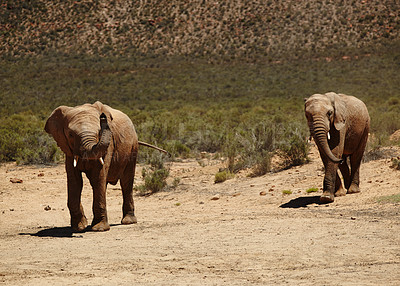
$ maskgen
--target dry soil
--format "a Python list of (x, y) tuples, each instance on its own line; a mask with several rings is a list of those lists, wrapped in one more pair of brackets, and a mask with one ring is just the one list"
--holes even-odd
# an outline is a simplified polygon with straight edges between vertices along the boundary
[[(400, 171), (391, 168), (391, 159), (381, 159), (364, 163), (361, 168), (361, 193), (337, 197), (334, 203), (321, 205), (318, 200), (323, 178), (322, 164), (316, 151), (312, 149), (309, 164), (251, 179), (242, 173), (224, 183), (214, 184), (214, 176), (224, 162), (208, 159), (175, 161), (171, 166), (171, 178), (180, 178), (179, 187), (145, 197), (135, 197), (138, 224), (128, 226), (120, 225), (122, 201), (121, 190), (116, 186), (109, 186), (107, 194), (108, 213), (111, 230), (103, 233), (90, 232), (72, 233), (69, 227), (69, 214), (66, 204), (66, 175), (63, 165), (49, 166), (17, 166), (11, 163), (0, 166), (0, 282), (9, 285), (375, 285), (400, 285), (400, 204), (393, 202), (386, 203), (378, 202), (378, 198), (399, 193)], [(87, 216), (90, 222), (92, 195), (88, 182), (85, 178), (83, 203)], [(140, 167), (136, 170), (137, 184), (141, 184)], [(306, 193), (312, 186), (320, 190), (315, 193)]]

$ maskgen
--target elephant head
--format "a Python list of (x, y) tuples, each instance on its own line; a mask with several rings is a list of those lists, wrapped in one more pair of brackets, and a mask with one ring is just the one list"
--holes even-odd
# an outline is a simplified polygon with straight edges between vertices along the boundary
[(113, 119), (108, 107), (99, 102), (93, 104), (89, 104), (73, 107), (61, 106), (55, 109), (47, 121), (45, 127), (45, 131), (53, 136), (61, 150), (68, 156), (74, 158), (74, 168), (79, 159), (98, 160), (103, 164), (103, 158), (107, 151), (112, 139), (112, 132), (109, 125)]
[(345, 126), (345, 104), (338, 94), (331, 92), (324, 94), (315, 94), (305, 100), (305, 115), (307, 119), (311, 135), (313, 136), (316, 143), (319, 147), (330, 160), (335, 163), (339, 163), (342, 161), (334, 155), (329, 147), (330, 134), (333, 128), (340, 132)]

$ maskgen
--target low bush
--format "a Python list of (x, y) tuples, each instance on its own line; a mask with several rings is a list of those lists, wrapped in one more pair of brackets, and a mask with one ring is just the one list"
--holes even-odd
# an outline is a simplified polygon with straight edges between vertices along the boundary
[(43, 130), (44, 122), (35, 116), (28, 113), (21, 113), (19, 114), (15, 114), (0, 121), (0, 162), (15, 161), (19, 164), (35, 164), (53, 162), (57, 161), (62, 157), (62, 153), (57, 146), (56, 142), (48, 135)]
[(309, 151), (309, 145), (307, 141), (307, 131), (298, 124), (290, 124), (286, 126), (283, 136), (282, 135), (278, 144), (278, 152), (281, 158), (283, 158), (282, 166), (284, 169), (304, 164), (308, 162), (309, 160), (307, 156)]
[(215, 176), (215, 178), (214, 182), (217, 183), (221, 183), (225, 181), (234, 177), (234, 175), (228, 170), (221, 170), (223, 171), (219, 171)]
[(135, 189), (141, 196), (148, 195), (164, 190), (167, 186), (167, 179), (169, 175), (169, 168), (164, 167), (164, 160), (163, 155), (154, 153), (150, 160), (150, 166), (142, 169), (142, 176), (144, 180), (144, 184), (136, 186)]
[[(242, 57), (230, 62), (209, 62), (203, 58), (176, 57), (172, 58), (100, 57), (93, 55), (69, 55), (51, 54), (41, 57), (8, 58), (0, 60), (0, 162), (15, 161), (22, 163), (52, 162), (63, 157), (54, 140), (42, 130), (47, 116), (59, 105), (73, 106), (98, 100), (128, 114), (134, 123), (140, 140), (157, 145), (169, 151), (175, 157), (193, 157), (204, 151), (227, 157), (229, 171), (233, 173), (245, 168), (251, 168), (254, 176), (263, 175), (271, 170), (271, 158), (277, 153), (283, 159), (282, 168), (307, 163), (308, 146), (305, 139), (308, 133), (303, 104), (303, 98), (317, 92), (335, 91), (357, 96), (365, 102), (370, 112), (371, 120), (371, 132), (378, 140), (379, 147), (388, 143), (389, 134), (400, 128), (400, 120), (397, 115), (400, 111), (398, 84), (400, 77), (398, 70), (399, 58), (399, 48), (344, 61), (336, 58), (328, 62), (321, 59), (284, 61), (267, 65), (263, 62), (248, 63)], [(150, 160), (152, 151), (147, 148), (140, 148), (139, 159), (142, 163)]]

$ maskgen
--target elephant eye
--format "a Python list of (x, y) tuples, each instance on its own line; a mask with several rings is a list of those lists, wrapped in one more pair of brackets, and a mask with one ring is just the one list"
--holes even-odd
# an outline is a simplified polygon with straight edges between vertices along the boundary
[(332, 109), (331, 111), (330, 109), (327, 113), (328, 117), (331, 117), (333, 113)]

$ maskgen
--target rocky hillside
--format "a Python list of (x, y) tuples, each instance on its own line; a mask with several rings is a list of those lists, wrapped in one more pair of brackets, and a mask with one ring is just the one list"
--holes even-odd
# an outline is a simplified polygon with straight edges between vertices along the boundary
[(0, 13), (0, 54), (13, 56), (32, 54), (44, 54), (52, 52), (97, 54), (102, 55), (172, 55), (240, 57), (267, 57), (271, 59), (314, 53), (329, 53), (360, 48), (398, 39), (400, 35), (400, 11), (398, 2), (390, 0), (338, 1), (316, 0), (305, 1), (249, 0), (231, 0), (221, 1), (199, 0), (189, 1), (167, 0), (142, 0), (138, 1), (124, 0), (113, 1), (107, 0), (84, 0), (80, 1), (50, 0), (7, 0), (1, 2)]

